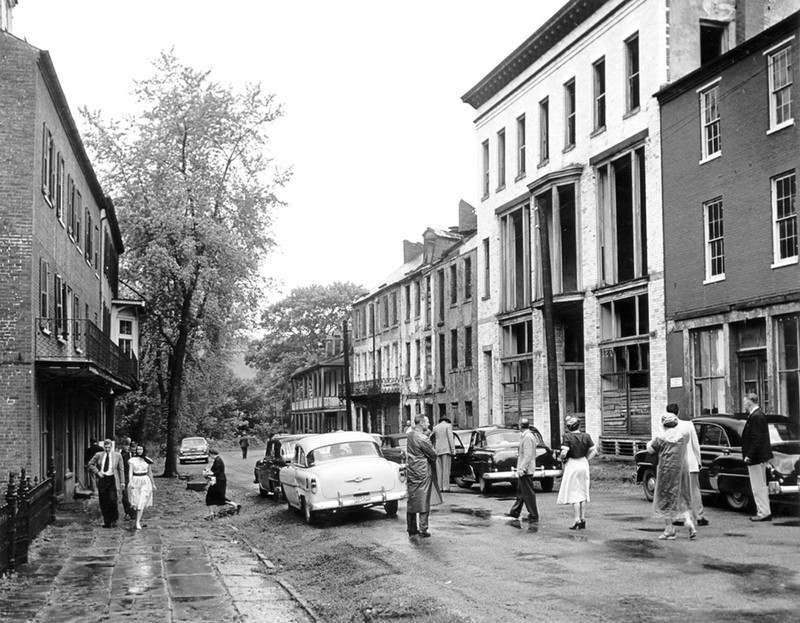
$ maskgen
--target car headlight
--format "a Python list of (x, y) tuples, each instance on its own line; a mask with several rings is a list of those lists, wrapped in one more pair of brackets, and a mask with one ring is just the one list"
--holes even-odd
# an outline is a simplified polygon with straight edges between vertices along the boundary
[(317, 492), (317, 482), (315, 478), (312, 478), (310, 482), (310, 489), (312, 493), (316, 494)]

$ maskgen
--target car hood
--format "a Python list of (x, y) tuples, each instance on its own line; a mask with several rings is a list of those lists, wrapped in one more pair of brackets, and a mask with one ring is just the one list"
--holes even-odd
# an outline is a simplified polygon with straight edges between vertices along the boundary
[(318, 485), (322, 494), (326, 498), (334, 499), (339, 495), (351, 495), (361, 492), (380, 491), (381, 489), (392, 490), (397, 486), (397, 478), (398, 466), (382, 458), (370, 457), (356, 457), (339, 459), (314, 470)]

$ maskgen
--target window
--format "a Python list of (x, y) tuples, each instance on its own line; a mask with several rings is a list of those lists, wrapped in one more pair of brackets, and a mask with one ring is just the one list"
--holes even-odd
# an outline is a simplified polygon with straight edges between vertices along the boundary
[(421, 340), (415, 340), (415, 377), (420, 378), (422, 372), (421, 363)]
[(614, 284), (643, 277), (647, 274), (646, 199), (644, 160), (644, 148), (639, 148), (597, 168), (599, 201), (600, 231), (601, 279), (606, 284)]
[(465, 301), (469, 301), (472, 297), (472, 259), (468, 257), (464, 259), (463, 266), (463, 276), (464, 298)]
[(438, 321), (443, 323), (445, 315), (445, 277), (444, 270), (437, 271), (438, 293)]
[(640, 106), (640, 84), (639, 61), (639, 42), (638, 33), (625, 41), (626, 63), (626, 98), (627, 112), (635, 112)]
[(482, 143), (482, 195), (483, 199), (488, 198), (490, 181), (489, 172), (490, 163), (489, 152), (489, 142), (487, 140)]
[(525, 159), (526, 145), (526, 138), (525, 115), (521, 115), (517, 120), (516, 124), (517, 130), (517, 177), (520, 178), (524, 176), (526, 172), (526, 163)]
[(792, 114), (792, 48), (790, 44), (768, 56), (770, 99), (770, 128), (775, 129), (791, 123), (793, 119)]
[(499, 190), (505, 187), (506, 179), (506, 157), (505, 153), (506, 149), (506, 142), (505, 129), (501, 129), (497, 134), (497, 162), (498, 190)]
[(705, 234), (706, 276), (707, 281), (724, 278), (725, 274), (724, 247), (723, 214), (723, 204), (721, 199), (717, 199), (704, 205)]
[[(74, 330), (75, 347), (80, 353), (80, 342), (82, 338), (83, 331), (82, 330), (83, 323), (79, 321), (81, 308), (79, 295), (75, 294), (73, 296), (72, 315)], [(131, 336), (132, 334), (132, 321), (131, 323)]]
[(388, 295), (384, 297), (382, 304), (382, 321), (383, 319), (382, 328), (387, 329), (390, 324), (390, 299)]
[(70, 237), (74, 240), (75, 212), (75, 188), (73, 180), (71, 176), (67, 176), (66, 207), (67, 230)]
[(80, 247), (81, 241), (81, 225), (82, 203), (82, 198), (81, 194), (76, 187), (74, 202), (74, 222), (73, 237), (77, 245)]
[(564, 361), (565, 413), (577, 417), (581, 422), (585, 422), (585, 377), (584, 366), (585, 352), (583, 334), (583, 319), (579, 314), (571, 317), (565, 317), (563, 326), (564, 342)]
[(85, 226), (85, 240), (84, 255), (87, 263), (91, 265), (93, 254), (92, 233), (93, 235), (92, 219), (88, 208), (85, 209), (85, 218), (84, 222)]
[(723, 54), (725, 50), (725, 35), (726, 33), (725, 24), (720, 22), (711, 22), (701, 21), (700, 26), (700, 59), (701, 65), (705, 65)]
[(120, 348), (125, 355), (130, 355), (132, 351), (133, 335), (133, 322), (130, 320), (119, 320), (119, 344)]
[(456, 370), (458, 366), (458, 330), (453, 328), (450, 332), (451, 358), (451, 370)]
[(545, 163), (549, 160), (549, 101), (547, 97), (539, 103), (539, 130), (540, 134), (539, 141), (539, 158), (540, 164)]
[(530, 207), (526, 205), (501, 217), (501, 228), (502, 296), (503, 311), (508, 311), (525, 308), (530, 304), (531, 285), (530, 256)]
[(425, 371), (424, 382), (428, 389), (431, 385), (433, 380), (432, 367), (432, 340), (430, 336), (426, 336), (424, 340)]
[(67, 330), (67, 312), (66, 289), (66, 285), (60, 275), (56, 274), (54, 277), (54, 291), (55, 303), (54, 307), (55, 315), (55, 327), (56, 335), (62, 340), (66, 338)]
[(47, 320), (50, 314), (49, 309), (48, 284), (49, 275), (48, 272), (48, 264), (44, 259), (40, 258), (40, 271), (39, 275), (40, 297), (40, 307), (39, 312), (42, 328), (47, 328)]
[(564, 85), (564, 99), (565, 121), (565, 150), (574, 146), (576, 141), (576, 93), (575, 80), (573, 79)]
[(472, 349), (472, 326), (467, 326), (464, 330), (464, 366), (467, 368), (471, 368), (473, 364)]
[(489, 298), (491, 293), (490, 286), (490, 241), (487, 237), (483, 242), (484, 270), (484, 297)]
[(55, 164), (54, 141), (51, 133), (45, 124), (43, 128), (42, 168), (42, 191), (44, 196), (51, 206), (53, 205), (53, 194), (55, 183)]
[(700, 98), (701, 120), (702, 126), (702, 159), (705, 160), (720, 153), (721, 149), (720, 124), (720, 115), (718, 103), (719, 85), (716, 85), (700, 92)]
[(446, 367), (445, 334), (441, 332), (438, 336), (438, 357), (439, 379), (440, 387), (444, 387), (446, 379)]
[(417, 280), (415, 283), (414, 292), (415, 297), (414, 300), (414, 317), (419, 319), (421, 312), (421, 281)]
[(425, 279), (425, 289), (424, 293), (425, 303), (425, 328), (429, 327), (431, 322), (431, 278), (429, 274)]
[(411, 284), (407, 284), (404, 286), (405, 302), (405, 320), (408, 321), (411, 319)]
[(597, 131), (604, 129), (606, 125), (606, 88), (605, 65), (605, 59), (602, 58), (593, 64), (594, 89), (594, 130)]
[(56, 194), (55, 201), (56, 215), (59, 221), (63, 224), (64, 220), (65, 186), (65, 167), (63, 158), (60, 153), (57, 156), (56, 184), (55, 193)]
[(693, 366), (692, 370), (694, 393), (694, 415), (713, 413), (725, 410), (725, 358), (723, 334), (720, 328), (692, 331)]
[(779, 264), (789, 262), (797, 262), (798, 256), (798, 238), (796, 196), (797, 192), (796, 185), (796, 176), (794, 171), (772, 179), (773, 222), (774, 230), (773, 234), (774, 240), (774, 263)]
[(776, 321), (778, 348), (778, 396), (779, 412), (788, 415), (793, 415), (796, 419), (800, 411), (800, 315), (779, 316)]
[(393, 291), (390, 295), (391, 311), (391, 322), (392, 326), (398, 325), (398, 302), (397, 291)]
[[(551, 187), (545, 191), (535, 195), (536, 219), (546, 219), (550, 251), (551, 279), (554, 294), (579, 291), (581, 284), (580, 257), (579, 251), (580, 239), (576, 198), (578, 181)], [(534, 240), (535, 256), (536, 298), (541, 298), (543, 294), (542, 272), (541, 267), (542, 251), (538, 237)]]
[(406, 354), (405, 361), (405, 376), (410, 379), (411, 375), (411, 342), (406, 342), (405, 347)]
[(450, 305), (456, 305), (458, 298), (458, 287), (457, 268), (456, 264), (452, 264), (449, 269), (450, 275)]

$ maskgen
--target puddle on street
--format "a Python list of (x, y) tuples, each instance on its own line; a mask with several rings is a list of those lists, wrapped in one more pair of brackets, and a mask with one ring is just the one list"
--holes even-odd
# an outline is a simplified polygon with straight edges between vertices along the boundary
[(656, 558), (659, 550), (658, 541), (651, 539), (634, 539), (626, 540), (621, 539), (617, 540), (608, 540), (604, 544), (615, 552), (614, 553), (624, 558)]
[(453, 507), (451, 510), (452, 513), (457, 513), (471, 515), (477, 517), (481, 519), (489, 519), (492, 514), (490, 510), (484, 509), (479, 509), (460, 507)]
[(726, 532), (722, 534), (727, 537), (746, 537), (747, 535), (743, 533), (738, 533)]
[(796, 527), (800, 526), (800, 519), (796, 520), (794, 520), (777, 522), (773, 522), (773, 525), (780, 526)]
[(800, 593), (800, 583), (791, 581), (792, 577), (797, 575), (796, 571), (767, 564), (750, 564), (732, 563), (712, 560), (704, 562), (702, 566), (706, 570), (715, 571), (733, 576), (741, 580), (741, 590), (747, 593), (774, 593), (778, 591), (786, 591), (794, 593)]

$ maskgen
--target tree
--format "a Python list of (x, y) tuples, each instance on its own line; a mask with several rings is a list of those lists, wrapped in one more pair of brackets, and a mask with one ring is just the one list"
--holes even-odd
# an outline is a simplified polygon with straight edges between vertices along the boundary
[(263, 93), (259, 85), (247, 85), (241, 92), (212, 81), (209, 74), (186, 67), (170, 51), (154, 62), (155, 75), (137, 84), (134, 92), (140, 111), (120, 121), (103, 122), (98, 114), (82, 111), (90, 126), (86, 142), (97, 158), (103, 185), (114, 198), (127, 248), (121, 262), (121, 280), (146, 301), (147, 310), (142, 329), (144, 367), (158, 391), (160, 410), (166, 424), (166, 458), (164, 476), (176, 476), (179, 424), (188, 362), (203, 353), (205, 357), (222, 352), (227, 342), (245, 325), (251, 310), (256, 309), (261, 289), (260, 262), (274, 244), (270, 234), (272, 212), (281, 204), (274, 192), (288, 180), (290, 172), (270, 171), (270, 160), (265, 157), (269, 125), (282, 114), (272, 95)]
[(290, 376), (299, 369), (318, 362), (325, 357), (327, 340), (341, 331), (342, 323), (348, 316), (352, 303), (367, 292), (363, 287), (347, 282), (336, 282), (327, 286), (315, 285), (292, 290), (288, 297), (272, 305), (263, 312), (261, 326), (264, 332), (263, 337), (250, 343), (246, 358), (248, 364), (262, 371), (264, 375), (262, 382), (269, 402), (279, 402), (285, 411), (288, 407), (291, 396)]

